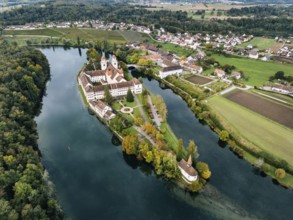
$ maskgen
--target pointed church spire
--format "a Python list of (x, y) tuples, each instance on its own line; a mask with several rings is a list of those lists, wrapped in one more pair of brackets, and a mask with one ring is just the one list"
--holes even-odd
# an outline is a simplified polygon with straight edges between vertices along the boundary
[(192, 158), (190, 154), (187, 162), (187, 164), (190, 168), (192, 165)]

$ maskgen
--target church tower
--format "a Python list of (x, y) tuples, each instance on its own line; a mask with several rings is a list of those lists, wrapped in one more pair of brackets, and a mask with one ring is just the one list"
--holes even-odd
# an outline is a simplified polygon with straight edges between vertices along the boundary
[(102, 70), (106, 70), (107, 66), (107, 61), (105, 56), (104, 53), (101, 59), (101, 68)]
[(113, 68), (114, 66), (117, 70), (118, 68), (118, 64), (117, 59), (115, 55), (112, 55), (111, 64), (112, 62)]

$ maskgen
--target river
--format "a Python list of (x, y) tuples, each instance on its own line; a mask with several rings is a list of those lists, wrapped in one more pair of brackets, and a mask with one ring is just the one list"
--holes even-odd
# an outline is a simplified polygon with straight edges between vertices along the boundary
[(89, 114), (87, 109), (83, 105), (79, 92), (76, 79), (77, 73), (86, 61), (85, 50), (56, 48), (40, 49), (46, 56), (51, 66), (51, 79), (47, 86), (47, 94), (44, 98), (41, 114), (36, 118), (39, 136), (38, 144), (42, 154), (42, 161), (49, 173), (51, 181), (54, 183), (57, 195), (66, 215), (74, 220), (115, 219), (213, 219), (291, 219), (293, 215), (292, 203), (293, 199), (293, 192), (275, 184), (271, 178), (262, 176), (259, 172), (247, 163), (236, 156), (226, 147), (218, 144), (218, 138), (206, 125), (202, 125), (195, 117), (181, 98), (168, 89), (161, 89), (157, 81), (144, 78), (144, 85), (155, 94), (160, 94), (165, 100), (168, 110), (168, 121), (175, 134), (187, 144), (190, 139), (194, 139), (199, 148), (200, 160), (208, 163), (212, 171), (212, 177), (205, 192), (199, 194), (190, 194), (176, 187), (171, 183), (156, 176), (147, 165), (139, 163), (134, 159), (123, 155), (120, 146), (112, 145), (112, 133), (93, 116)]

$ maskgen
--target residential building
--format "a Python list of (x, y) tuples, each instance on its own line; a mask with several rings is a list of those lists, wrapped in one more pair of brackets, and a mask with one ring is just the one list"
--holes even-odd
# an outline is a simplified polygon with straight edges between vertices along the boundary
[(115, 115), (112, 111), (112, 108), (110, 107), (100, 100), (91, 100), (90, 102), (89, 100), (89, 105), (94, 112), (97, 113), (100, 118), (109, 120), (115, 117)]
[(221, 69), (215, 69), (214, 72), (215, 75), (220, 78), (224, 78), (225, 76), (225, 71)]
[(293, 86), (288, 86), (280, 84), (274, 84), (271, 88), (272, 91), (281, 92), (279, 93), (288, 94), (293, 94)]
[(238, 80), (241, 78), (241, 73), (239, 72), (234, 71), (233, 73), (232, 71), (231, 77)]
[(250, 57), (248, 58), (254, 59), (258, 59), (259, 57), (258, 51), (256, 50), (252, 50), (250, 51), (248, 56)]

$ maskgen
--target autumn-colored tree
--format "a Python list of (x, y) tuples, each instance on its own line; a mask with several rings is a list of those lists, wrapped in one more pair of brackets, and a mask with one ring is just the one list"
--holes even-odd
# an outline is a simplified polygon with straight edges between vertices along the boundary
[(159, 113), (163, 120), (166, 120), (167, 114), (167, 108), (163, 99), (162, 96), (158, 95), (159, 96), (155, 96), (154, 99), (154, 104), (156, 107)]
[(219, 134), (219, 137), (221, 141), (227, 141), (229, 138), (229, 134), (226, 130), (222, 130)]
[(136, 155), (138, 150), (139, 140), (138, 142), (137, 136), (133, 135), (130, 135), (126, 136), (123, 140), (122, 145), (122, 149), (126, 154), (131, 155)]
[(137, 126), (141, 126), (144, 122), (143, 118), (140, 116), (136, 116), (134, 119), (134, 124)]
[(140, 140), (139, 147), (139, 153), (145, 158), (147, 155), (148, 150), (149, 152), (149, 147), (147, 143), (146, 142), (142, 140), (141, 142)]
[(275, 175), (278, 179), (283, 179), (286, 175), (286, 171), (284, 169), (278, 168), (277, 170), (276, 168)]
[(206, 179), (210, 178), (211, 174), (211, 172), (208, 165), (206, 163), (202, 162), (198, 162), (196, 165), (196, 168), (197, 170), (204, 179)]
[(192, 139), (191, 141), (190, 139), (189, 144), (187, 148), (188, 155), (192, 155), (193, 157), (198, 158), (199, 156), (198, 149), (194, 141)]
[(175, 178), (179, 176), (180, 175), (179, 170), (177, 165), (176, 156), (171, 153), (166, 151), (162, 151), (163, 153), (162, 163), (163, 171), (164, 175), (168, 178)]

